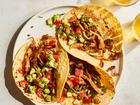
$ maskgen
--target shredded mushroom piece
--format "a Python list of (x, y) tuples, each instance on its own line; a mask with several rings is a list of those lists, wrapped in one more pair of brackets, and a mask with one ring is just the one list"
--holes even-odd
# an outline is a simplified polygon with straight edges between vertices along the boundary
[(92, 82), (91, 76), (86, 69), (86, 72), (88, 76), (84, 75), (82, 77), (88, 81), (92, 87), (97, 93), (102, 94), (101, 90), (97, 87), (93, 81)]
[(90, 76), (89, 78), (85, 75), (81, 76), (88, 81), (92, 87), (97, 93), (102, 94), (101, 90), (99, 89), (98, 88), (94, 83), (91, 78)]

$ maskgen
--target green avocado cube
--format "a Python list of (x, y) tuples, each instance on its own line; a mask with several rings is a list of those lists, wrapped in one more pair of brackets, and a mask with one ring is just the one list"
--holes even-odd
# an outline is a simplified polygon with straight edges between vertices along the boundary
[(30, 74), (32, 74), (36, 72), (36, 70), (32, 67), (30, 70)]
[(49, 18), (46, 22), (47, 25), (52, 26), (53, 24), (53, 22), (51, 18)]
[(29, 86), (28, 89), (31, 94), (35, 93), (35, 91), (36, 87), (34, 86)]
[(27, 75), (26, 77), (27, 81), (31, 83), (32, 81), (33, 83), (33, 77), (31, 75)]
[(50, 95), (46, 95), (45, 98), (46, 101), (50, 102), (52, 97)]
[(50, 90), (46, 88), (47, 89), (45, 89), (42, 91), (46, 94), (49, 94), (50, 92)]

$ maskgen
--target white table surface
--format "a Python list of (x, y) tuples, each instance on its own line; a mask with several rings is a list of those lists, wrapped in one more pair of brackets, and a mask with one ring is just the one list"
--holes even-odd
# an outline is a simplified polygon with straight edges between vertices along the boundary
[[(47, 7), (49, 7), (53, 5), (64, 4), (72, 4), (77, 3), (77, 0), (0, 0), (0, 59), (0, 105), (34, 105), (28, 99), (23, 96), (19, 90), (17, 90), (13, 82), (11, 71), (12, 59), (12, 52), (17, 35), (19, 29), (18, 29), (25, 21), (38, 12), (43, 9)], [(112, 105), (140, 105), (140, 45), (132, 49), (126, 56), (125, 54), (123, 73), (120, 80), (118, 85), (117, 86), (117, 91), (116, 95), (111, 104)], [(136, 14), (140, 13), (140, 0), (136, 5), (129, 7), (120, 8), (116, 10), (114, 14), (118, 17), (122, 24), (133, 20), (136, 15)]]

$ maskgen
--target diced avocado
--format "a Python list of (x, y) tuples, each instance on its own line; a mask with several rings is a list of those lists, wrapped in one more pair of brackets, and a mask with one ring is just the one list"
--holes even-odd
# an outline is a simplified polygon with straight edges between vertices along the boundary
[(83, 16), (81, 16), (81, 23), (84, 23), (85, 21), (85, 17)]
[(57, 67), (57, 63), (53, 61), (48, 61), (46, 64), (46, 66), (51, 67), (56, 69)]
[(49, 18), (48, 20), (47, 18), (46, 24), (50, 26), (54, 25), (53, 24), (53, 22), (51, 18)]
[(53, 61), (48, 61), (46, 64), (46, 66), (51, 67), (55, 64), (54, 63)]
[(31, 74), (33, 79), (36, 79), (37, 78), (37, 74), (35, 73), (33, 74)]
[(55, 94), (55, 89), (53, 88), (52, 90), (52, 94)]
[(53, 23), (54, 23), (58, 20), (60, 20), (61, 15), (57, 14), (58, 15), (54, 15), (53, 18)]
[(58, 15), (54, 15), (53, 18), (53, 19), (54, 24), (57, 20), (59, 16)]
[(45, 86), (45, 84), (40, 81), (39, 83), (39, 87), (44, 88)]
[(44, 88), (46, 84), (50, 83), (49, 82), (49, 80), (47, 78), (43, 77), (39, 83), (39, 86), (42, 88)]
[(67, 36), (63, 31), (61, 35), (61, 36), (66, 37), (67, 37)]
[(84, 41), (86, 40), (82, 37), (78, 40), (82, 43), (86, 42)]
[(50, 92), (50, 90), (46, 88), (47, 89), (45, 89), (42, 91), (46, 94), (49, 94)]
[(74, 40), (74, 37), (70, 35), (69, 36), (69, 40)]
[(31, 75), (27, 75), (26, 77), (27, 81), (31, 83), (32, 81), (33, 83), (33, 77)]
[(76, 39), (80, 39), (81, 37), (80, 33), (79, 35), (78, 33), (76, 36)]
[(50, 102), (52, 97), (50, 95), (46, 95), (45, 98), (46, 101)]
[(49, 60), (46, 64), (46, 66), (54, 68), (57, 68), (57, 63), (56, 63), (54, 58), (52, 54), (49, 54), (48, 56), (48, 60)]
[(53, 54), (50, 53), (48, 56), (48, 60), (51, 61), (55, 61), (54, 56), (53, 58)]
[(64, 27), (62, 26), (60, 26), (59, 29), (59, 31), (62, 31)]
[(32, 67), (30, 71), (30, 74), (32, 74), (36, 72), (36, 70)]
[(71, 92), (67, 92), (67, 97), (72, 97), (72, 93)]
[(67, 21), (66, 23), (65, 21), (63, 24), (64, 27), (68, 25)]
[(53, 17), (53, 22), (55, 23), (57, 19), (57, 16), (55, 14)]
[(95, 28), (97, 27), (96, 24), (91, 25)]
[(35, 93), (35, 91), (36, 87), (34, 86), (29, 86), (28, 89), (31, 94)]
[(82, 43), (86, 42), (85, 41), (85, 39), (79, 34), (76, 35), (76, 39), (77, 39)]
[(49, 80), (47, 78), (43, 77), (41, 81), (42, 83), (47, 84), (49, 83)]

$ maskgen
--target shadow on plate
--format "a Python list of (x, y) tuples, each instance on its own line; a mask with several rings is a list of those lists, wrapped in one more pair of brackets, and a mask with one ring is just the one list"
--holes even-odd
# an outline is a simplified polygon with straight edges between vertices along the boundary
[(17, 87), (14, 81), (12, 74), (12, 69), (13, 55), (13, 50), (15, 42), (19, 33), (22, 28), (26, 23), (28, 20), (22, 24), (15, 33), (12, 38), (9, 44), (6, 56), (6, 64), (4, 72), (5, 83), (6, 87), (11, 95), (17, 100), (19, 101), (24, 105), (36, 105), (32, 103), (29, 99), (25, 97), (22, 93)]

